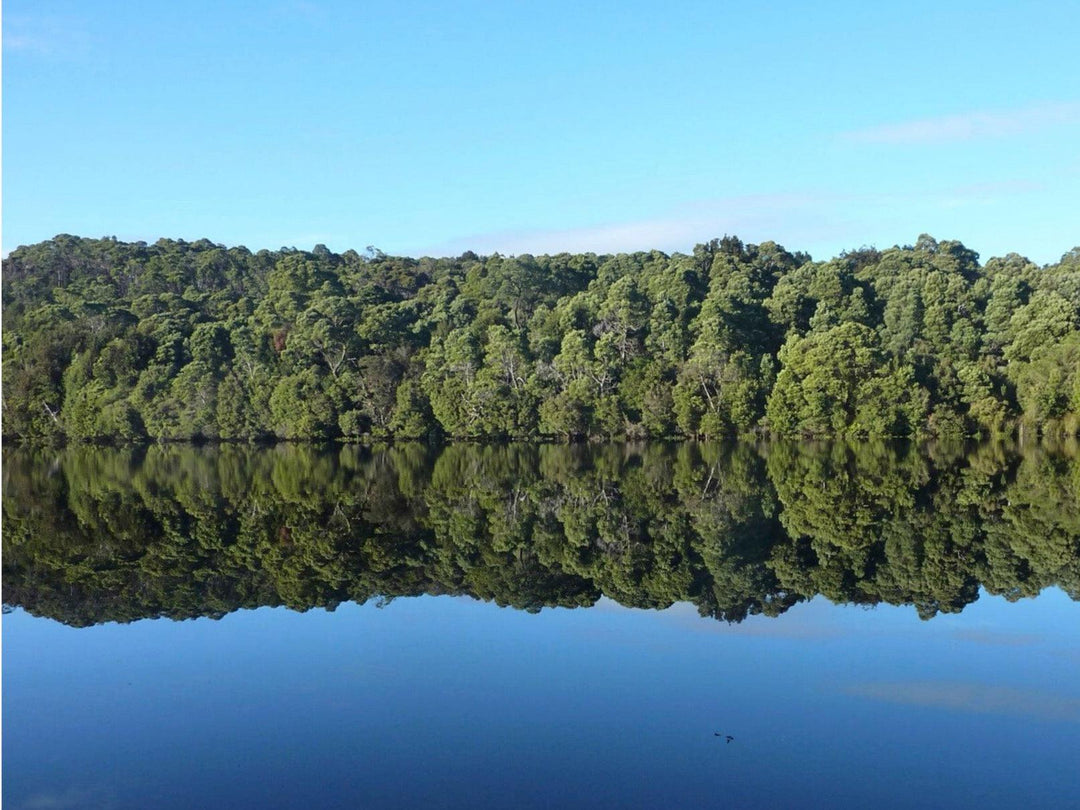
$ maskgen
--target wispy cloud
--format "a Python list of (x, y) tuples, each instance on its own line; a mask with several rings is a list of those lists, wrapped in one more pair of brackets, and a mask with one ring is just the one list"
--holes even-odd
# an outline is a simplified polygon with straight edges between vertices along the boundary
[(1076, 722), (1080, 722), (1080, 699), (1056, 694), (973, 683), (949, 682), (900, 682), (896, 683), (868, 683), (851, 685), (842, 690), (847, 694), (892, 703), (981, 714), (997, 714)]
[(849, 142), (873, 144), (931, 144), (1003, 137), (1029, 133), (1056, 126), (1080, 123), (1080, 102), (1057, 102), (1040, 104), (1000, 111), (976, 111), (871, 127), (842, 134), (842, 139)]
[(572, 252), (616, 253), (638, 250), (689, 251), (695, 244), (727, 234), (736, 235), (748, 243), (774, 240), (791, 249), (837, 250), (866, 244), (866, 233), (884, 230), (870, 225), (884, 223), (889, 230), (897, 210), (935, 211), (1006, 203), (1043, 190), (1044, 184), (1025, 179), (1006, 179), (962, 186), (952, 185), (914, 191), (880, 191), (849, 193), (816, 191), (734, 196), (696, 201), (662, 212), (655, 217), (569, 228), (508, 230), (473, 234), (405, 250), (411, 255), (456, 255), (468, 250), (483, 254), (497, 252), (508, 255)]
[(1027, 646), (1042, 641), (1042, 637), (1037, 634), (1011, 633), (979, 629), (970, 629), (958, 630), (953, 633), (953, 637), (961, 641), (997, 646)]
[(513, 230), (472, 235), (425, 247), (421, 252), (433, 255), (453, 254), (468, 250), (484, 253), (499, 252), (505, 254), (579, 252), (608, 253), (655, 249), (670, 251), (691, 249), (694, 244), (726, 234), (736, 234), (749, 242), (770, 239), (787, 240), (794, 244), (840, 236), (846, 231), (845, 224), (836, 217), (825, 212), (827, 195), (801, 194), (765, 194), (738, 196), (690, 203), (653, 218), (561, 229), (539, 229)]
[(82, 789), (72, 787), (62, 791), (35, 793), (16, 806), (21, 810), (66, 810), (87, 807), (106, 807), (112, 805), (101, 791)]
[(53, 16), (7, 15), (3, 23), (3, 48), (10, 53), (20, 53), (52, 57), (76, 55), (85, 51), (89, 45), (90, 39), (82, 24), (74, 19)]
[[(941, 207), (951, 209), (975, 206), (986, 206), (1004, 203), (1014, 204), (1017, 196), (1034, 194), (1044, 190), (1046, 184), (1018, 180), (960, 186), (941, 190), (934, 198)], [(913, 203), (917, 203), (920, 195), (910, 195)]]
[(321, 21), (327, 18), (327, 10), (321, 4), (307, 0), (287, 0), (278, 4), (275, 9), (279, 15), (295, 18), (305, 19), (309, 21)]

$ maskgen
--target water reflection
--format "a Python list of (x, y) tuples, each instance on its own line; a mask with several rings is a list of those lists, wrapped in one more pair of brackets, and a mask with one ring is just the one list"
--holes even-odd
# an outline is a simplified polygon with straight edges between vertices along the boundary
[(1054, 585), (1080, 599), (1080, 463), (1074, 450), (989, 445), (969, 450), (883, 445), (646, 445), (634, 446), (396, 446), (382, 451), (353, 447), (153, 447), (138, 449), (71, 448), (63, 451), (17, 450), (4, 457), (3, 591), (5, 604), (76, 626), (153, 617), (220, 616), (241, 608), (284, 605), (297, 610), (423, 594), (460, 594), (532, 611), (551, 606), (586, 606), (606, 596), (625, 606), (659, 608), (689, 601), (705, 616), (736, 623), (753, 614), (778, 615), (815, 594), (843, 603), (912, 605), (923, 618), (960, 611), (985, 591), (1018, 600)]

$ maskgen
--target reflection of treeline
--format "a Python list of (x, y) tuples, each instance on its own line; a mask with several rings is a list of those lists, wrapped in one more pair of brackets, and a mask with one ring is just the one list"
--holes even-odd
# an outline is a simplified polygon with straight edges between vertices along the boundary
[(3, 591), (5, 603), (76, 625), (162, 616), (185, 618), (269, 605), (301, 609), (421, 594), (463, 594), (523, 609), (591, 605), (603, 594), (627, 606), (656, 607), (692, 601), (702, 614), (733, 622), (752, 614), (777, 615), (817, 593), (837, 602), (911, 604), (924, 616), (958, 611), (978, 597), (979, 588), (1013, 599), (1055, 586), (1080, 599), (1080, 464), (1075, 453), (985, 446), (970, 454), (940, 450), (930, 455), (882, 445), (644, 445), (634, 446), (398, 446), (381, 452), (357, 448), (154, 447), (127, 451), (87, 448), (10, 451), (4, 461)]
[(1076, 434), (1080, 419), (1080, 247), (1043, 269), (1014, 254), (985, 262), (958, 242), (920, 237), (915, 245), (882, 251), (864, 249), (819, 262), (770, 242), (752, 246), (730, 237), (697, 246), (690, 254), (648, 253), (424, 259), (289, 249), (253, 252), (209, 243), (163, 240), (152, 244), (61, 237), (13, 251), (3, 264), (3, 428), (5, 436), (102, 441), (157, 439), (315, 439), (375, 437), (714, 437), (764, 432), (788, 437), (1000, 434), (1018, 425), (1050, 434)]

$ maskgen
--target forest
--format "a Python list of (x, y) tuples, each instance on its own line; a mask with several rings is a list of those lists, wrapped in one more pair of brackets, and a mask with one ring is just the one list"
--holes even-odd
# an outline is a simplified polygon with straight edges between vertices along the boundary
[(524, 610), (593, 605), (602, 595), (629, 607), (658, 608), (689, 601), (705, 616), (734, 623), (753, 615), (777, 616), (818, 593), (837, 603), (911, 605), (923, 619), (960, 611), (984, 593), (1016, 600), (1055, 586), (1080, 600), (1080, 460), (1074, 442), (1059, 448), (983, 443), (974, 449), (941, 445), (931, 451), (872, 441), (853, 443), (706, 443), (433, 445), (410, 442), (379, 450), (351, 444), (247, 446), (20, 447), (6, 454), (4, 468), (3, 603), (76, 626), (154, 617), (219, 617), (238, 609), (277, 605), (302, 610), (428, 594), (464, 595)]
[(578, 440), (750, 436), (801, 438), (963, 437), (1011, 434), (1076, 435), (1080, 427), (1080, 247), (1042, 268), (1015, 253), (986, 261), (960, 243), (921, 236), (915, 244), (883, 250), (863, 247), (820, 262), (771, 242), (748, 245), (731, 236), (698, 245), (689, 253), (578, 254), (415, 258), (387, 256), (380, 251), (260, 250), (164, 239), (153, 244), (64, 236), (15, 250), (3, 261), (3, 435), (14, 442), (81, 442), (468, 439)]

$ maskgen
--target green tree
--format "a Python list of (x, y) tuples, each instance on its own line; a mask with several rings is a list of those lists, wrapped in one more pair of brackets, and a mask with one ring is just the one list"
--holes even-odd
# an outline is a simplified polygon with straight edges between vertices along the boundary
[(796, 436), (851, 435), (872, 436), (908, 435), (920, 430), (927, 405), (927, 394), (916, 383), (911, 369), (887, 358), (873, 331), (859, 324), (847, 323), (823, 332), (789, 340), (780, 353), (781, 370), (768, 401), (767, 414), (771, 428), (781, 435)]

